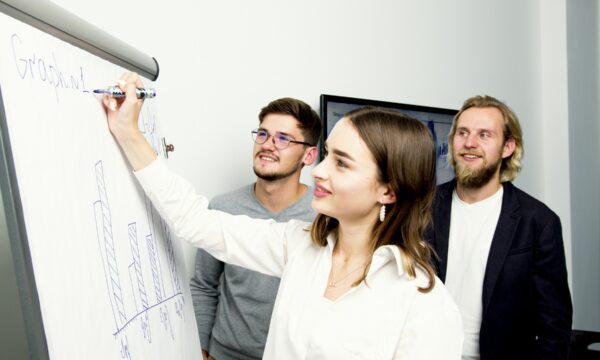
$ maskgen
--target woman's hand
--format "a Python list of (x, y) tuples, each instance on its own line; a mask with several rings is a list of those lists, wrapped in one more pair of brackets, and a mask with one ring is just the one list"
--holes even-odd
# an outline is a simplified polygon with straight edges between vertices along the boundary
[(139, 113), (143, 104), (143, 99), (138, 99), (136, 95), (136, 88), (143, 88), (142, 81), (136, 73), (125, 73), (118, 81), (119, 88), (126, 93), (126, 98), (117, 98), (106, 96), (103, 97), (103, 103), (106, 109), (109, 129), (125, 154), (134, 170), (139, 170), (152, 162), (156, 158), (156, 154), (139, 129), (138, 124)]
[(137, 73), (124, 73), (117, 82), (120, 89), (126, 93), (126, 98), (116, 98), (105, 95), (102, 100), (106, 110), (107, 114), (109, 129), (118, 142), (136, 136), (139, 131), (138, 124), (138, 119), (141, 108), (143, 104), (143, 100), (136, 97), (136, 88), (143, 88), (143, 84)]

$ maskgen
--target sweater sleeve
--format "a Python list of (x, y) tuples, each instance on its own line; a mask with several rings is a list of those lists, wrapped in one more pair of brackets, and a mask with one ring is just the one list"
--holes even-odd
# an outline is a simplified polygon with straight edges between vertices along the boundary
[(209, 347), (212, 330), (214, 325), (219, 301), (219, 289), (220, 279), (224, 270), (224, 263), (212, 256), (202, 249), (198, 249), (196, 254), (195, 263), (195, 270), (189, 285), (192, 298), (201, 345), (203, 350), (208, 351)]

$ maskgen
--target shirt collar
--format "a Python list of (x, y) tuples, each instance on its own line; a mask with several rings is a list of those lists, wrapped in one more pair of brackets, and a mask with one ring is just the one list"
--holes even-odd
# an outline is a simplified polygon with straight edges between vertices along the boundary
[(390, 261), (394, 261), (397, 268), (397, 272), (399, 277), (405, 273), (402, 259), (399, 247), (395, 245), (385, 245), (376, 249), (373, 255), (371, 266), (367, 277), (377, 271)]

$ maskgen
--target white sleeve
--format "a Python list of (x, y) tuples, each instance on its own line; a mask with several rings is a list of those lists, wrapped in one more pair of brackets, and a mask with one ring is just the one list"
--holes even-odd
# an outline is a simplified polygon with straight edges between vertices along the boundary
[(272, 220), (255, 219), (245, 216), (234, 216), (220, 211), (208, 209), (208, 199), (197, 194), (191, 184), (168, 169), (162, 160), (158, 159), (149, 165), (134, 173), (138, 180), (155, 207), (177, 237), (185, 240), (197, 247), (201, 247), (219, 260), (273, 276), (281, 277), (285, 263), (292, 253), (302, 246), (310, 246), (310, 233), (306, 230), (310, 224), (298, 221), (293, 221), (286, 223), (278, 223)]
[(428, 293), (417, 292), (410, 310), (393, 359), (412, 359), (417, 360), (440, 359), (460, 360), (462, 355), (463, 335), (462, 321), (459, 310), (440, 280), (437, 277), (435, 287)]

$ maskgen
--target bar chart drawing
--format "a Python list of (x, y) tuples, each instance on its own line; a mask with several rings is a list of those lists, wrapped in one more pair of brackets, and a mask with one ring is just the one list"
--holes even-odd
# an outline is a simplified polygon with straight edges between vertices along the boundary
[(123, 359), (131, 359), (131, 354), (129, 350), (129, 347), (128, 338), (125, 336), (120, 339), (121, 349), (120, 354)]
[[(102, 160), (95, 162), (94, 171), (98, 198), (93, 204), (93, 211), (95, 219), (98, 245), (108, 297), (107, 303), (110, 307), (114, 321), (113, 335), (120, 346), (120, 356), (124, 359), (133, 359), (135, 354), (129, 339), (133, 335), (142, 337), (146, 344), (150, 345), (155, 331), (162, 332), (174, 341), (175, 335), (172, 321), (185, 321), (183, 307), (185, 303), (180, 283), (172, 240), (166, 224), (154, 209), (149, 199), (144, 198), (145, 217), (140, 220), (133, 217), (123, 229), (115, 227), (112, 217), (109, 192), (107, 188), (105, 169)], [(133, 323), (139, 324), (134, 328), (130, 328)]]
[(144, 311), (144, 313), (140, 319), (141, 323), (140, 325), (145, 339), (149, 342), (151, 342), (151, 331), (149, 325), (148, 315), (145, 311), (149, 308), (148, 298), (142, 272), (142, 264), (137, 237), (137, 231), (136, 222), (128, 224), (128, 233), (132, 256), (132, 262), (129, 266), (130, 279), (132, 286), (132, 292), (135, 298), (136, 312)]
[(104, 178), (102, 162), (97, 162), (95, 168), (95, 175), (98, 189), (99, 199), (94, 204), (94, 213), (96, 217), (98, 240), (100, 247), (100, 252), (104, 259), (103, 263), (106, 275), (106, 280), (111, 304), (116, 325), (120, 327), (124, 325), (126, 321), (126, 317), (119, 274), (116, 259), (111, 216)]

